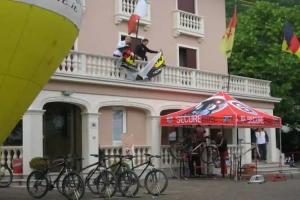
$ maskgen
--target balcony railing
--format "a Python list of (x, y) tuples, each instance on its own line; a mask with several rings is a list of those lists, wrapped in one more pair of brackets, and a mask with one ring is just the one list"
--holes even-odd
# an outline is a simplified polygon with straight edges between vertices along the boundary
[[(122, 22), (123, 21), (128, 21), (131, 15), (134, 11), (135, 5), (137, 4), (137, 0), (115, 0), (115, 23), (118, 24)], [(139, 23), (143, 25), (150, 25), (151, 23), (150, 4), (148, 7), (148, 15), (142, 18)]]
[(7, 164), (11, 169), (12, 165), (12, 161), (15, 159), (21, 159), (23, 156), (23, 147), (21, 146), (0, 146), (0, 163), (3, 165)]
[(204, 36), (204, 22), (203, 17), (190, 13), (178, 10), (177, 10), (175, 11), (174, 12), (174, 34), (175, 36), (179, 36), (181, 34), (191, 35), (200, 38), (198, 39), (202, 39)]
[[(114, 82), (126, 84), (129, 87), (135, 87), (137, 84), (149, 87), (169, 88), (188, 91), (187, 90), (199, 92), (209, 92), (214, 93), (220, 91), (227, 91), (228, 83), (228, 79), (230, 76), (229, 87), (229, 92), (233, 94), (246, 96), (257, 97), (270, 98), (270, 81), (261, 80), (243, 77), (224, 74), (220, 74), (181, 67), (174, 67), (168, 66), (164, 68), (161, 74), (150, 81), (133, 81), (126, 79), (126, 72), (117, 64), (120, 62), (118, 58), (74, 52), (71, 52), (64, 60), (60, 66), (56, 71), (55, 75), (60, 76), (67, 76), (70, 78), (76, 78), (76, 77), (104, 81)], [(139, 69), (143, 68), (146, 64), (143, 62), (136, 62)]]

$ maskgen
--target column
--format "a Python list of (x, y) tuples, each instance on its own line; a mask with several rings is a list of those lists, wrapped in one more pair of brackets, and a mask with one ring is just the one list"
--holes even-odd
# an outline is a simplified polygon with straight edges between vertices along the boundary
[(46, 110), (28, 110), (23, 116), (23, 174), (28, 175), (31, 171), (29, 164), (30, 160), (35, 157), (43, 157), (43, 115), (45, 111)]
[(269, 139), (269, 143), (267, 145), (267, 162), (279, 162), (279, 151), (276, 146), (276, 132), (275, 128), (265, 128), (266, 133), (267, 132)]
[(82, 113), (82, 157), (84, 158), (83, 162), (83, 166), (86, 166), (93, 163), (97, 161), (98, 159), (94, 157), (91, 157), (90, 154), (98, 154), (99, 142), (99, 113)]
[[(154, 155), (160, 155), (161, 149), (161, 134), (160, 117), (158, 116), (152, 116), (150, 117), (151, 121), (151, 153)], [(160, 160), (158, 159), (154, 159), (153, 161), (154, 165), (158, 168), (160, 167)]]
[(243, 139), (243, 142), (241, 146), (242, 148), (242, 164), (247, 164), (252, 163), (252, 151), (250, 150), (251, 146), (251, 132), (250, 128), (240, 128), (238, 129), (239, 133), (239, 139)]

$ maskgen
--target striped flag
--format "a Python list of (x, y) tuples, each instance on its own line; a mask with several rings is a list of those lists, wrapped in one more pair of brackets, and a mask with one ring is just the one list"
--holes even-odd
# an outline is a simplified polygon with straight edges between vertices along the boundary
[(146, 16), (148, 11), (148, 4), (149, 6), (148, 0), (139, 0), (135, 7), (134, 12), (131, 16), (128, 22), (128, 34), (135, 33), (137, 28), (137, 23), (139, 20), (141, 18)]
[(293, 30), (293, 28), (291, 24), (287, 22), (286, 22), (283, 28), (284, 37), (282, 45), (282, 51), (289, 52), (287, 53), (295, 54), (300, 60), (300, 44), (298, 39)]
[(234, 40), (235, 31), (237, 23), (237, 10), (235, 5), (233, 16), (231, 18), (225, 33), (223, 36), (221, 44), (220, 49), (225, 55), (228, 59), (231, 55), (232, 49), (233, 48)]

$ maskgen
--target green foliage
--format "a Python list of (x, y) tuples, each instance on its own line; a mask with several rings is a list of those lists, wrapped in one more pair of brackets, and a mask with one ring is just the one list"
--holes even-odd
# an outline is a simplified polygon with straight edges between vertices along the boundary
[(300, 36), (300, 5), (295, 5), (291, 7), (286, 7), (280, 6), (283, 1), (275, 0), (271, 3), (263, 1), (258, 1), (246, 10), (238, 13), (238, 23), (236, 31), (235, 41), (232, 55), (229, 61), (230, 70), (232, 74), (268, 80), (272, 81), (271, 88), (272, 96), (283, 98), (281, 102), (275, 106), (275, 114), (282, 117), (284, 124), (288, 124), (294, 127), (299, 127), (300, 115), (299, 109), (300, 101), (300, 60), (294, 55), (282, 51), (281, 46), (283, 39), (282, 27), (287, 20), (293, 25), (296, 35)]

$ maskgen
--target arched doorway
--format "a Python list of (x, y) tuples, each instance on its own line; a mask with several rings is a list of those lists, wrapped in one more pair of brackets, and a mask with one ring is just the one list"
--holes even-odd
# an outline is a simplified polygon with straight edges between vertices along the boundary
[(44, 155), (50, 158), (54, 158), (60, 156), (65, 156), (69, 154), (80, 156), (82, 155), (82, 129), (81, 108), (73, 104), (68, 103), (56, 102), (48, 103), (44, 106), (45, 113), (43, 120), (44, 121), (43, 125), (44, 125), (43, 151)]

